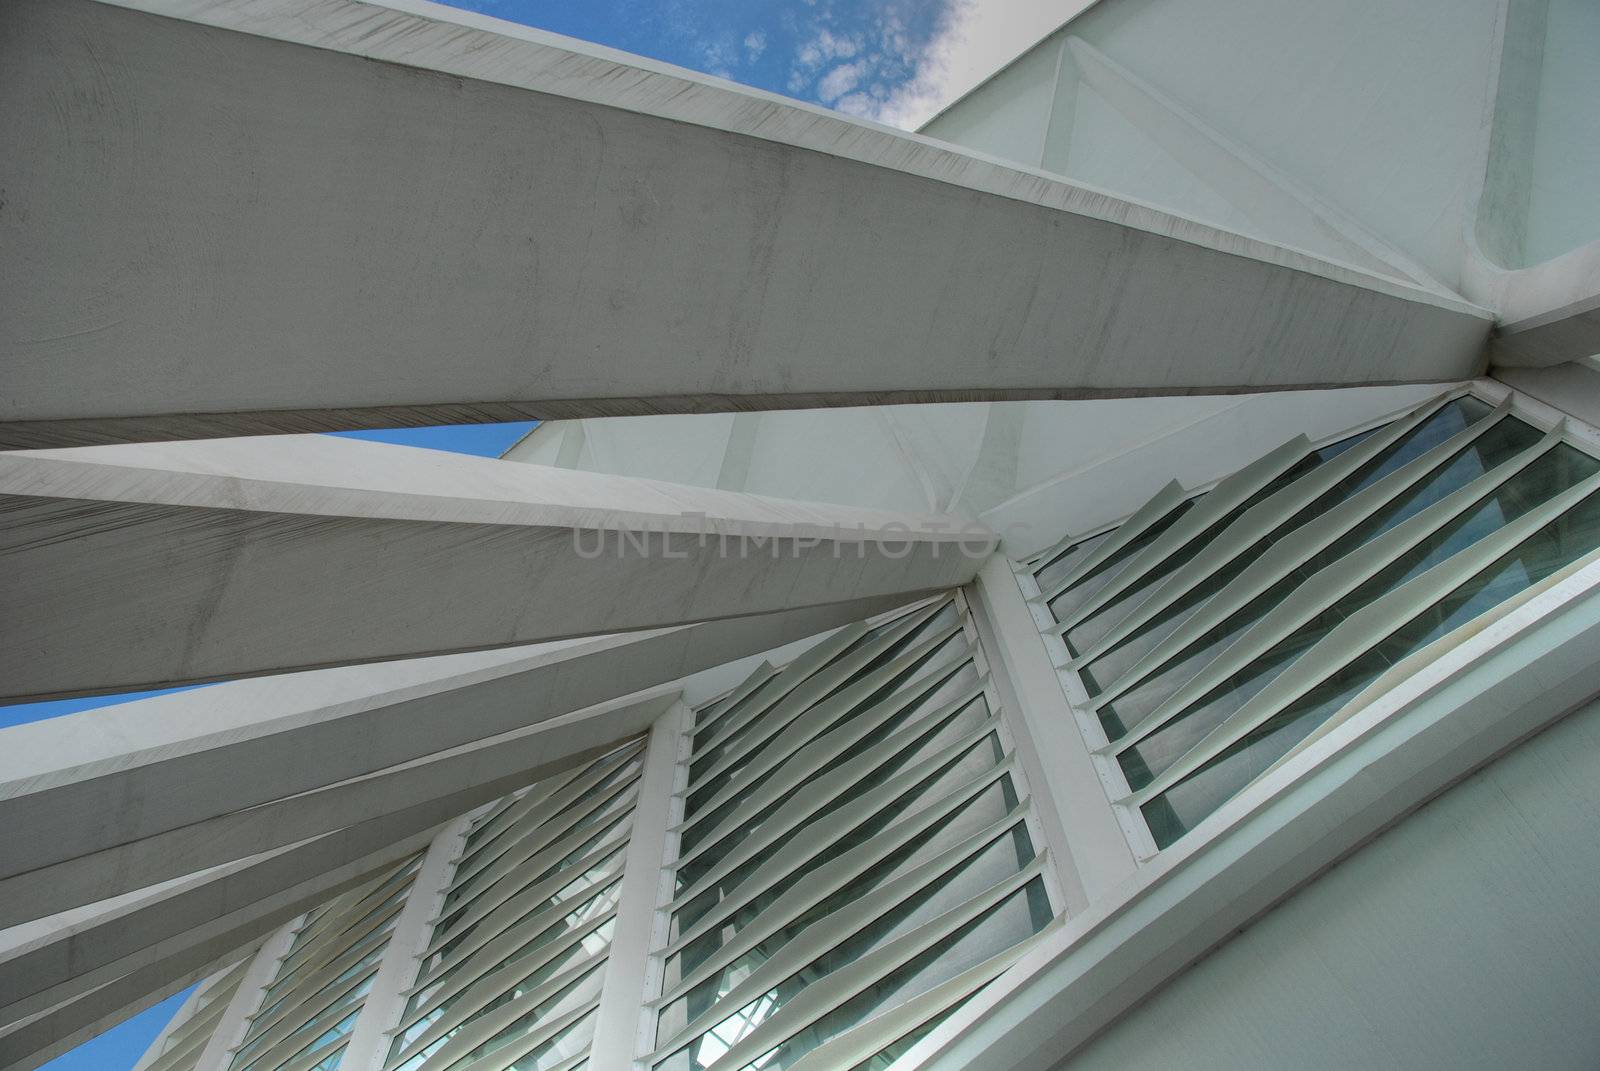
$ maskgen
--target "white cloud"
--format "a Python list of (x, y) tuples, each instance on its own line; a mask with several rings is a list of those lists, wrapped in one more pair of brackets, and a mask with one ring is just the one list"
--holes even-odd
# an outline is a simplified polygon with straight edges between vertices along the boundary
[(760, 30), (750, 32), (745, 38), (743, 44), (750, 61), (758, 60), (765, 51), (768, 41), (766, 33)]
[[(952, 101), (958, 99), (1087, 6), (1093, 0), (953, 0), (942, 13), (938, 31), (914, 59), (915, 73), (911, 78), (873, 97), (871, 108), (864, 113), (840, 106), (840, 109), (904, 129), (916, 129)], [(892, 25), (885, 28), (885, 47), (914, 52), (901, 29)]]
[(868, 94), (859, 92), (849, 94), (835, 101), (832, 107), (841, 112), (863, 118), (873, 118), (879, 103)]
[(841, 64), (830, 70), (817, 84), (817, 96), (825, 102), (832, 103), (855, 88), (859, 83), (865, 64), (861, 62)]
[(828, 62), (853, 57), (861, 50), (863, 43), (859, 38), (834, 33), (826, 28), (822, 28), (797, 50), (797, 59), (802, 66), (808, 68), (816, 68)]

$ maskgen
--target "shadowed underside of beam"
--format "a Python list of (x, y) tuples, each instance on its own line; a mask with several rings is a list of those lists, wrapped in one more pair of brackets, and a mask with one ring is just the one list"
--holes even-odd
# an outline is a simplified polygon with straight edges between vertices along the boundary
[(8, 385), (0, 405), (0, 446), (25, 447), (387, 425), (903, 401), (1205, 393), (1464, 378), (1479, 371), (1487, 314), (1453, 297), (1217, 229), (909, 135), (517, 27), (415, 3), (419, 15), (340, 0), (276, 0), (242, 9), (173, 0), (137, 4), (179, 19), (80, 0), (12, 4), (0, 50), (0, 181), (7, 193), (0, 224), (0, 337)]
[(522, 465), (324, 436), (191, 442), (0, 454), (0, 558), (11, 580), (0, 589), (0, 613), (13, 639), (0, 649), (0, 679), (10, 697), (88, 694), (499, 647), (729, 618), (885, 596), (909, 597), (964, 584), (995, 545), (994, 535), (953, 518), (817, 505), (651, 481)]

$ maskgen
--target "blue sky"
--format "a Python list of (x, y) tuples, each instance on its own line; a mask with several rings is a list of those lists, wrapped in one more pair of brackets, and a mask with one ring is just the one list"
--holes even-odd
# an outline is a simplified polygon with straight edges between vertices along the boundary
[(868, 118), (901, 123), (938, 91), (939, 65), (952, 28), (971, 5), (970, 0), (456, 0), (454, 5), (675, 64)]
[[(631, 52), (854, 114), (902, 126), (914, 126), (943, 101), (948, 54), (977, 0), (461, 0), (451, 5)], [(188, 994), (182, 992), (43, 1066), (50, 1071), (121, 1071), (131, 1068)], [(339, 433), (353, 437), (483, 456), (496, 456), (535, 425), (526, 423)], [(140, 693), (0, 707), (0, 728), (164, 693)]]

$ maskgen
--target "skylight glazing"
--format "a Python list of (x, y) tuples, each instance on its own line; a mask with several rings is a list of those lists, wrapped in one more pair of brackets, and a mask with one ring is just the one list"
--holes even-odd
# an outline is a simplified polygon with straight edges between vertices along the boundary
[(1056, 917), (1045, 855), (974, 633), (959, 601), (948, 599), (882, 624), (844, 629), (781, 670), (765, 666), (730, 696), (696, 711), (667, 927), (651, 1067), (665, 1071), (871, 1067), (880, 1054), (919, 1035), (999, 972)]
[(634, 817), (643, 747), (635, 742), (570, 773), (551, 778), (502, 801), (473, 822), (445, 893), (388, 1052), (385, 1071), (571, 1071), (587, 1062), (614, 929), (619, 890)]
[(1158, 847), (1166, 847), (1284, 757), (1394, 666), (1479, 615), (1594, 552), (1600, 541), (1600, 461), (1562, 439), (1469, 394), (1436, 402), (1380, 428), (1317, 449), (1297, 439), (1194, 498), (1169, 488), (1118, 528), (1057, 548), (1036, 559), (1030, 573), (1066, 654), (1065, 671), (1075, 675), (1119, 773)]

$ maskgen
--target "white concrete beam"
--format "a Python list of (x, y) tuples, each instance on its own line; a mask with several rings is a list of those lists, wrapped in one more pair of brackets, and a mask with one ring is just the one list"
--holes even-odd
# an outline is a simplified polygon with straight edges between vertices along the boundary
[(1489, 356), (1497, 367), (1547, 367), (1600, 355), (1600, 293), (1546, 313), (1498, 326), (1490, 342)]
[(0, 454), (0, 555), (8, 581), (0, 587), (0, 618), (7, 622), (8, 642), (0, 648), (0, 689), (14, 697), (96, 693), (521, 644), (947, 589), (969, 580), (994, 544), (992, 535), (945, 517), (811, 504), (320, 436), (288, 436)]
[[(74, 856), (39, 847), (45, 832), (28, 830), (8, 840), (36, 862), (41, 856), (51, 861), (29, 869), (18, 868), (0, 882), (5, 918), (37, 917), (69, 905), (84, 904), (373, 819), (418, 802), (444, 799), (469, 800), (457, 809), (462, 811), (528, 784), (527, 770), (548, 757), (550, 735), (578, 713), (542, 720), (536, 725), (449, 749), (329, 786), (252, 805), (242, 805), (178, 828), (169, 828), (135, 839), (106, 838), (106, 845)], [(659, 711), (637, 704), (630, 732), (647, 725)], [(610, 718), (598, 744), (607, 745), (624, 732)], [(166, 794), (180, 795), (176, 780), (165, 787)], [(92, 830), (102, 826), (91, 817), (85, 824)]]
[[(377, 787), (367, 775), (659, 685), (869, 616), (897, 600), (858, 601), (642, 633), (249, 679), (0, 730), (0, 926), (98, 900), (356, 821), (315, 790), (343, 782), (342, 793)], [(248, 825), (259, 838), (251, 841), (242, 827), (225, 834), (220, 824)], [(368, 800), (363, 818), (387, 804)]]
[[(227, 966), (253, 952), (248, 944), (219, 952), (204, 961), (187, 956), (183, 966), (160, 971), (136, 972), (107, 984), (78, 999), (67, 1002), (8, 1028), (0, 1028), (0, 1071), (31, 1071)], [(161, 982), (150, 981), (158, 976), (168, 979)]]
[[(331, 833), (259, 855), (191, 882), (118, 903), (114, 908), (59, 928), (19, 927), (22, 940), (9, 941), (0, 930), (0, 1022), (15, 1021), (134, 973), (153, 986), (165, 983), (162, 964), (208, 961), (220, 947), (236, 947), (323, 898), (350, 876), (370, 874), (369, 858), (389, 861), (425, 843), (436, 826), (527, 784), (576, 766), (643, 732), (678, 698), (675, 690), (657, 689), (397, 769), (391, 777), (371, 779), (389, 792), (386, 808)], [(313, 793), (304, 812), (342, 806), (352, 785)], [(238, 831), (224, 828), (218, 835), (228, 839)], [(432, 773), (453, 775), (432, 784)]]
[(383, 7), (354, 0), (259, 0), (246, 6), (198, 0), (30, 0), (9, 5), (0, 51), (0, 137), (0, 352), (6, 363), (0, 446), (27, 447), (430, 423), (915, 401), (1207, 393), (1466, 378), (1479, 373), (1489, 314), (1451, 296), (1229, 232), (915, 136), (567, 39), (414, 0)]

